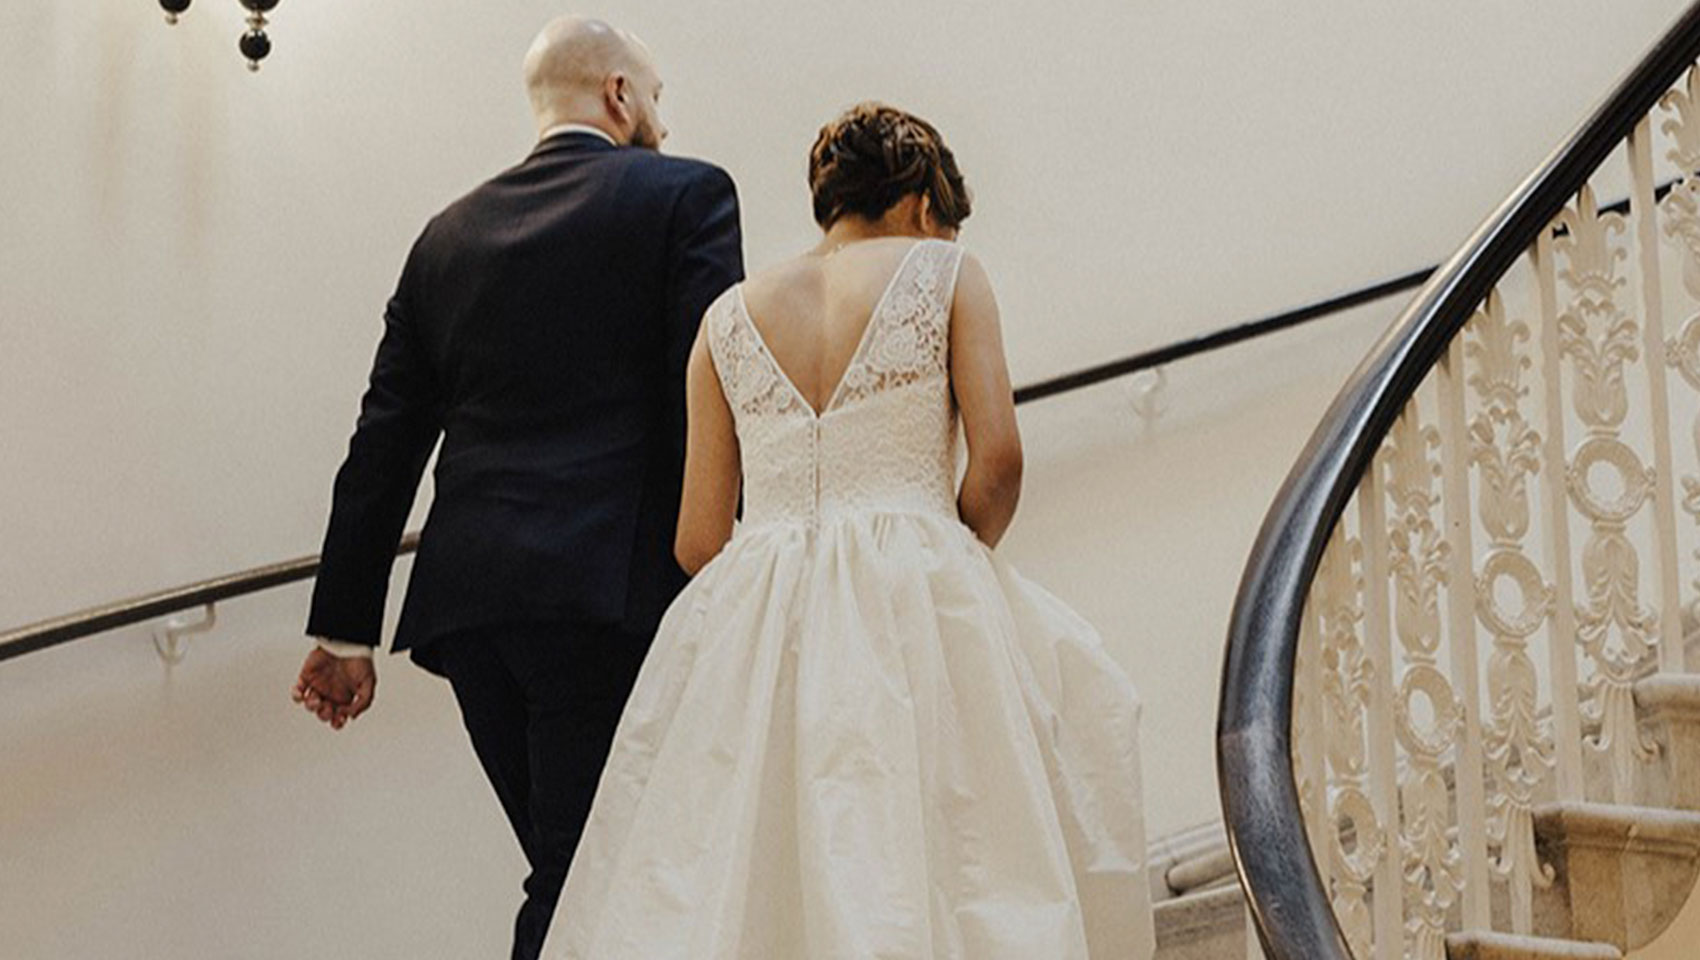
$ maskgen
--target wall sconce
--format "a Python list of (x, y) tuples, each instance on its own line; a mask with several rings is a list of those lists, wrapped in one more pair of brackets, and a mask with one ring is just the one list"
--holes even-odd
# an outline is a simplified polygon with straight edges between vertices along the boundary
[[(248, 13), (246, 20), (248, 29), (239, 40), (238, 46), (241, 53), (247, 60), (250, 71), (258, 71), (261, 61), (267, 57), (271, 50), (271, 42), (265, 30), (268, 23), (266, 14), (277, 6), (279, 0), (238, 0)], [(180, 17), (191, 5), (192, 0), (159, 0), (168, 24), (175, 25)]]

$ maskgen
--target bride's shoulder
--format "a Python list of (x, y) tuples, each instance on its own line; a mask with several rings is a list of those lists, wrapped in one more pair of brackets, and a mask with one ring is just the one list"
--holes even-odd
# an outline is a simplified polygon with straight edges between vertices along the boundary
[(781, 293), (800, 284), (813, 280), (818, 273), (819, 266), (815, 258), (805, 255), (797, 255), (782, 261), (765, 266), (751, 273), (739, 285), (757, 299), (777, 293)]
[(953, 339), (981, 338), (989, 331), (995, 331), (1000, 325), (997, 301), (989, 273), (980, 259), (971, 251), (961, 251), (948, 294), (951, 308)]

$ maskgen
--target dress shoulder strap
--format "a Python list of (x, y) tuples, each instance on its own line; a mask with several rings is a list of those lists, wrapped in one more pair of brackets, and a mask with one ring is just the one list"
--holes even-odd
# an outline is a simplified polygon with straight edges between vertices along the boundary
[(735, 327), (732, 307), (735, 296), (735, 285), (722, 293), (707, 309), (701, 324), (711, 359), (724, 394), (730, 402), (737, 391), (735, 379), (741, 345)]
[(703, 319), (710, 355), (724, 396), (740, 423), (746, 417), (788, 413), (801, 407), (803, 402), (770, 355), (744, 308), (740, 284), (735, 284), (721, 295), (708, 309)]
[(877, 393), (948, 374), (949, 322), (963, 248), (954, 243), (937, 240), (921, 240), (906, 254), (870, 321), (862, 343), (834, 397), (834, 404), (847, 404)]
[(954, 294), (965, 249), (958, 243), (940, 240), (924, 241), (929, 247), (919, 253), (921, 257), (929, 257), (934, 261), (929, 275), (932, 287), (932, 295), (937, 308), (948, 318), (954, 298)]

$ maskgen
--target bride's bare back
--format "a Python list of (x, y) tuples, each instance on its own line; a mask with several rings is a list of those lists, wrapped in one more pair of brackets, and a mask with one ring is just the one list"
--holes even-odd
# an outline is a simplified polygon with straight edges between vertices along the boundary
[(900, 235), (852, 243), (825, 257), (808, 253), (765, 270), (745, 280), (742, 291), (747, 312), (780, 367), (813, 410), (824, 410), (855, 355), (874, 311), (916, 239)]

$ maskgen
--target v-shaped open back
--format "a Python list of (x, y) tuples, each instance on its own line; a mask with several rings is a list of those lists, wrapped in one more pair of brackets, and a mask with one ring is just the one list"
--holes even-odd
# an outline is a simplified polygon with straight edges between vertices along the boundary
[(772, 365), (774, 373), (780, 378), (804, 409), (818, 419), (831, 413), (835, 408), (846, 383), (877, 334), (883, 310), (913, 259), (917, 250), (925, 244), (924, 240), (913, 244), (905, 251), (882, 291), (870, 310), (845, 369), (841, 371), (824, 405), (817, 409), (797, 385), (793, 376), (780, 364), (750, 312), (742, 283), (735, 285), (738, 318), (748, 326), (761, 355)]

